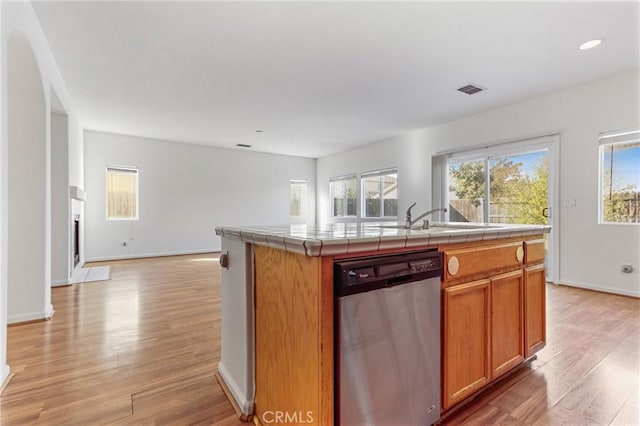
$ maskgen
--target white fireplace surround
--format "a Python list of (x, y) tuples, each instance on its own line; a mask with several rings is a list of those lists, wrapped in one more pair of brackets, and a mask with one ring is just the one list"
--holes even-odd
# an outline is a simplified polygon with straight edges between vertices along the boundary
[(83, 189), (76, 186), (70, 186), (70, 197), (73, 199), (81, 201), (86, 201), (86, 193)]

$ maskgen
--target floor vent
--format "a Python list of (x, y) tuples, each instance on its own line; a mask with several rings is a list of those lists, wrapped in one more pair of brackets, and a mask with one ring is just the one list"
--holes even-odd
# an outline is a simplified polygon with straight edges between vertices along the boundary
[(456, 89), (459, 91), (466, 94), (471, 95), (482, 91), (485, 90), (485, 89), (476, 85), (470, 84), (463, 87)]

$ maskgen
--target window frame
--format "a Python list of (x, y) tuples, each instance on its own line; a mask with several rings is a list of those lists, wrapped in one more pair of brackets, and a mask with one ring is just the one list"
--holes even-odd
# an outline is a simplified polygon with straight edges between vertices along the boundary
[[(396, 215), (386, 215), (384, 205), (384, 177), (390, 175), (395, 174), (396, 184), (396, 194), (398, 191), (398, 167), (389, 167), (391, 168), (380, 169), (368, 172), (361, 173), (360, 178), (360, 191), (361, 197), (360, 201), (361, 219), (366, 220), (390, 220), (397, 219), (398, 215), (396, 210)], [(364, 185), (365, 179), (375, 178), (376, 176), (378, 179), (378, 190), (381, 195), (380, 200), (380, 208), (381, 216), (367, 216), (366, 205), (367, 200), (366, 198)], [(396, 196), (397, 204), (400, 197)]]
[[(139, 221), (139, 171), (138, 167), (130, 166), (105, 166), (105, 216), (107, 221)], [(109, 212), (109, 187), (108, 178), (110, 171), (131, 172), (135, 173), (135, 216), (127, 217), (110, 217)]]
[[(331, 219), (353, 219), (358, 217), (358, 202), (360, 194), (358, 192), (358, 177), (356, 173), (334, 177), (329, 179), (329, 191), (330, 201), (329, 206)], [(335, 183), (340, 183), (344, 185), (343, 188), (345, 202), (342, 215), (334, 215), (335, 209), (334, 203), (335, 199), (334, 195), (335, 191), (334, 186)], [(347, 198), (347, 188), (346, 183), (351, 180), (354, 180), (356, 193), (355, 195), (356, 201), (356, 211), (354, 215), (348, 215), (348, 203), (346, 202)]]
[[(640, 226), (640, 222), (617, 222), (605, 221), (604, 216), (604, 203), (603, 176), (605, 171), (604, 162), (604, 156), (606, 147), (625, 144), (636, 143), (640, 143), (640, 129), (629, 129), (622, 131), (607, 132), (599, 134), (598, 147), (598, 225), (607, 225)], [(640, 187), (636, 189), (640, 192)]]

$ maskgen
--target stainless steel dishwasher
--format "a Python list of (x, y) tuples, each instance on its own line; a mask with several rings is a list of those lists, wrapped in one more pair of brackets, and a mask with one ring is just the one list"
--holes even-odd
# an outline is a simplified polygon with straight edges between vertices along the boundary
[(442, 271), (442, 255), (435, 250), (411, 253), (335, 261), (334, 266), (334, 279), (336, 300), (336, 382), (336, 401), (335, 422), (344, 426), (367, 425), (431, 425), (440, 417), (440, 278)]

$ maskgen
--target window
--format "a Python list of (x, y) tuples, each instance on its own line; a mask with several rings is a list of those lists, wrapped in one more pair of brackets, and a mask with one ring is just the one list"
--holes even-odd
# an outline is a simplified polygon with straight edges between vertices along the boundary
[(549, 215), (548, 164), (548, 149), (531, 148), (519, 151), (515, 149), (494, 154), (484, 154), (480, 157), (474, 157), (459, 159), (452, 157), (448, 164), (448, 200), (449, 220), (453, 222), (477, 222), (511, 224), (547, 224)]
[(302, 217), (305, 215), (305, 211), (307, 188), (307, 182), (304, 180), (290, 180), (290, 217)]
[(356, 175), (350, 175), (348, 176), (338, 177), (330, 179), (330, 193), (331, 199), (332, 217), (339, 217), (356, 216), (357, 212), (357, 180)]
[(397, 169), (388, 169), (361, 174), (361, 185), (363, 197), (363, 217), (368, 218), (386, 218), (397, 217), (398, 206), (397, 181)]
[(107, 220), (138, 220), (138, 169), (131, 167), (107, 167), (106, 172), (106, 212)]
[(600, 203), (599, 213), (600, 223), (640, 223), (640, 130), (603, 134), (600, 138)]

